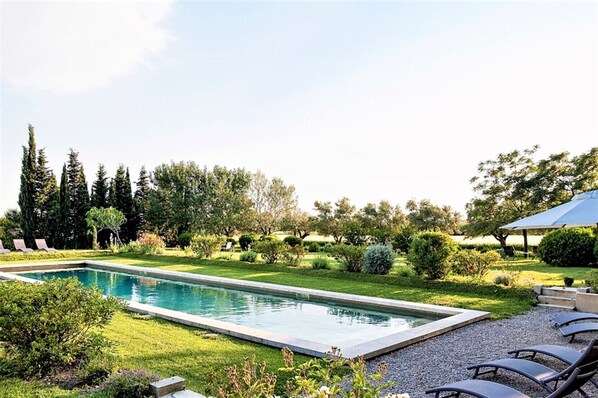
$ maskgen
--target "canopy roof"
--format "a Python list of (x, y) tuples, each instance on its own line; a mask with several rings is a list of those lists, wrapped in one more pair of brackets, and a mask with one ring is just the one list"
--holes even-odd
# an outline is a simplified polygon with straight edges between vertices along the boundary
[(594, 190), (579, 194), (573, 197), (571, 201), (558, 206), (543, 212), (530, 216), (500, 227), (502, 229), (516, 230), (529, 229), (544, 229), (566, 227), (575, 227), (594, 226), (598, 225), (598, 190)]

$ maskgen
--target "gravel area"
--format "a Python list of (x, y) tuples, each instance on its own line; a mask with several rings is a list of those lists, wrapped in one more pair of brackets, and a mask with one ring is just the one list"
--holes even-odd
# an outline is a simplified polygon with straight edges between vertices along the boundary
[[(368, 362), (368, 367), (374, 370), (380, 362), (387, 362), (389, 370), (384, 379), (396, 383), (391, 392), (409, 393), (411, 398), (434, 396), (425, 394), (425, 390), (455, 381), (471, 378), (473, 371), (467, 370), (467, 367), (483, 361), (509, 357), (508, 350), (539, 344), (556, 344), (569, 346), (578, 349), (585, 347), (594, 335), (590, 333), (582, 334), (576, 337), (574, 343), (568, 343), (569, 338), (564, 338), (550, 320), (563, 310), (545, 307), (537, 307), (527, 313), (507, 319), (495, 321), (483, 321), (422, 342), (374, 359)], [(544, 397), (548, 395), (541, 387), (527, 379), (508, 371), (500, 370), (497, 376), (488, 375), (480, 376), (480, 379), (493, 380), (510, 386), (533, 397)], [(589, 396), (598, 398), (598, 389), (589, 382), (584, 389)], [(562, 362), (547, 360), (542, 363), (556, 369), (563, 369)], [(570, 397), (582, 396), (576, 393)]]

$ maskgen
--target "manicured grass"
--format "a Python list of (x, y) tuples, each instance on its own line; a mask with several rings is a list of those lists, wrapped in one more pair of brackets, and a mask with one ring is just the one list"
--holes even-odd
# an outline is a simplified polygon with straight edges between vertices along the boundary
[(538, 260), (532, 259), (516, 258), (501, 262), (498, 266), (494, 266), (485, 278), (490, 283), (494, 273), (499, 271), (520, 272), (519, 277), (520, 282), (532, 282), (535, 284), (541, 284), (549, 286), (564, 286), (563, 277), (571, 277), (575, 279), (574, 286), (583, 286), (587, 274), (591, 268), (583, 267), (558, 267), (550, 266)]

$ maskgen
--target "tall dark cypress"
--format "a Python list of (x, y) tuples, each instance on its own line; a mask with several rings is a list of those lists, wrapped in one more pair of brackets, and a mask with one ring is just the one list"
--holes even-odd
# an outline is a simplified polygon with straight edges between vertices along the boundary
[(38, 155), (35, 186), (36, 184), (36, 210), (38, 223), (35, 229), (35, 237), (48, 239), (53, 245), (57, 230), (57, 224), (56, 219), (58, 215), (59, 203), (59, 194), (55, 176), (52, 170), (48, 167), (44, 149), (40, 149)]
[(146, 170), (144, 165), (142, 166), (140, 172), (138, 181), (136, 183), (136, 190), (134, 196), (134, 209), (135, 225), (135, 229), (138, 233), (145, 231), (147, 227), (145, 215), (146, 201), (148, 193), (150, 188), (149, 181), (149, 175)]
[(66, 164), (64, 164), (62, 170), (60, 182), (59, 193), (58, 228), (56, 239), (55, 246), (61, 248), (73, 248), (74, 242), (72, 228), (70, 223), (71, 219), (70, 192), (69, 187), (68, 174)]
[(23, 153), (20, 182), (20, 189), (18, 202), (21, 214), (21, 228), (23, 232), (23, 237), (28, 245), (31, 245), (33, 241), (36, 227), (38, 223), (37, 216), (35, 211), (36, 195), (35, 187), (36, 171), (37, 166), (36, 161), (36, 146), (34, 132), (34, 127), (30, 124), (28, 128), (29, 132), (29, 136), (28, 147), (23, 147)]
[(69, 159), (67, 164), (67, 168), (71, 208), (70, 216), (73, 235), (74, 248), (88, 248), (90, 241), (87, 232), (86, 214), (90, 207), (90, 200), (88, 188), (82, 164), (78, 159), (78, 153), (71, 149), (69, 153)]
[(96, 179), (92, 185), (91, 196), (91, 206), (98, 208), (105, 208), (109, 207), (109, 187), (107, 174), (105, 168), (103, 164), (99, 164), (98, 170), (96, 175)]
[(130, 178), (128, 170), (121, 163), (117, 169), (115, 177), (113, 180), (113, 187), (111, 187), (111, 205), (122, 212), (128, 221), (121, 228), (121, 232), (120, 236), (122, 241), (125, 242), (136, 239), (136, 232), (133, 226), (133, 199)]

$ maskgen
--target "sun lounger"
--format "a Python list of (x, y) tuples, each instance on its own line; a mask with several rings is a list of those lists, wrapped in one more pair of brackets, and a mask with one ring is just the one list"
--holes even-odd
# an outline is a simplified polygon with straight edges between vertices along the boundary
[(3, 247), (2, 240), (0, 240), (0, 254), (6, 254), (10, 252), (10, 250)]
[(221, 251), (230, 251), (232, 247), (233, 242), (229, 241), (225, 245), (221, 247)]
[(35, 243), (38, 249), (39, 250), (43, 250), (47, 252), (56, 252), (56, 249), (52, 248), (49, 248), (45, 240), (46, 239), (35, 239)]
[(27, 248), (23, 239), (13, 239), (14, 246), (16, 250), (21, 251), (25, 253), (33, 252), (33, 249), (29, 248)]
[(593, 323), (577, 323), (566, 326), (559, 328), (564, 337), (572, 336), (569, 342), (572, 342), (577, 334), (582, 333), (594, 332), (598, 332), (598, 322)]
[(598, 320), (598, 314), (592, 313), (582, 312), (578, 312), (572, 311), (574, 312), (569, 312), (558, 315), (553, 320), (556, 327), (566, 326), (573, 322), (585, 320)]
[[(501, 369), (513, 372), (525, 377), (538, 384), (547, 391), (551, 392), (555, 390), (559, 382), (565, 379), (577, 368), (587, 367), (593, 364), (593, 370), (598, 370), (598, 340), (592, 340), (586, 348), (580, 355), (578, 359), (561, 371), (557, 371), (539, 363), (525, 359), (515, 358), (506, 358), (482, 363), (466, 368), (474, 371), (473, 379), (477, 378), (479, 375), (490, 374), (496, 375), (497, 371)], [(489, 368), (490, 370), (480, 371), (484, 368)]]
[[(425, 392), (428, 394), (434, 393), (436, 398), (439, 398), (441, 393), (448, 392), (444, 397), (458, 397), (461, 393), (470, 395), (481, 398), (529, 398), (528, 396), (512, 388), (499, 383), (482, 380), (465, 380), (436, 387)], [(567, 379), (562, 383), (558, 389), (546, 396), (546, 398), (562, 398), (576, 391), (581, 391), (581, 387), (596, 374), (596, 365), (591, 368), (575, 369)], [(582, 395), (588, 396), (584, 392)]]

